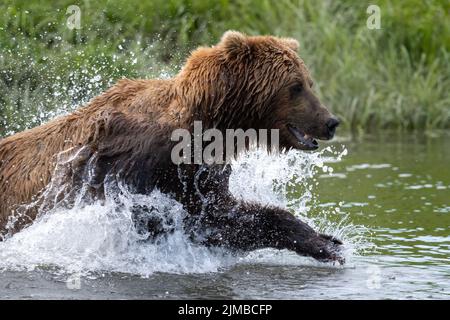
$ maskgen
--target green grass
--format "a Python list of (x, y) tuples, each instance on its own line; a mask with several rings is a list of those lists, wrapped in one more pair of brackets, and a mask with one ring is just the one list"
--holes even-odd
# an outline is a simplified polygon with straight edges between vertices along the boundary
[[(138, 0), (80, 1), (69, 0), (51, 1), (21, 1), (3, 0), (0, 6), (0, 137), (33, 126), (54, 116), (82, 104), (121, 77), (158, 77), (172, 75), (178, 71), (189, 51), (201, 44), (215, 44), (225, 30), (233, 29), (252, 34), (271, 34), (298, 38), (301, 46), (300, 54), (311, 69), (319, 96), (342, 119), (346, 128), (361, 131), (395, 128), (402, 130), (450, 129), (450, 3), (445, 1), (376, 1), (381, 9), (381, 30), (366, 29), (366, 9), (369, 4), (363, 1), (249, 0), (238, 1), (228, 0), (207, 1), (167, 0), (142, 1)], [(69, 30), (66, 26), (66, 8), (73, 3), (81, 8), (81, 30)]]

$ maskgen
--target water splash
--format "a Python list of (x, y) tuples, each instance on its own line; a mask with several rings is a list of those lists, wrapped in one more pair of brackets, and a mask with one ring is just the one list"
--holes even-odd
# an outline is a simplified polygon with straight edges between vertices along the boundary
[[(42, 215), (30, 226), (0, 244), (0, 269), (32, 270), (38, 267), (56, 266), (70, 273), (80, 273), (93, 271), (130, 273), (146, 276), (155, 272), (166, 272), (177, 273), (217, 271), (221, 267), (227, 264), (226, 258), (220, 250), (213, 251), (201, 246), (195, 246), (189, 242), (180, 225), (185, 212), (179, 203), (158, 192), (154, 192), (147, 196), (127, 193), (120, 196), (120, 200), (108, 198), (103, 205), (99, 202), (88, 205), (77, 204), (73, 209), (59, 209)], [(177, 227), (170, 236), (155, 243), (144, 241), (147, 236), (136, 232), (132, 218), (132, 207), (138, 205), (148, 205), (150, 203), (156, 212), (161, 212), (167, 217), (171, 217)]]
[[(362, 254), (374, 249), (369, 237), (369, 230), (363, 226), (352, 224), (347, 214), (342, 210), (344, 203), (329, 207), (320, 206), (319, 195), (314, 192), (314, 187), (319, 184), (318, 176), (322, 173), (333, 176), (333, 169), (331, 163), (339, 162), (347, 155), (348, 151), (344, 146), (340, 149), (329, 146), (318, 152), (310, 153), (294, 150), (278, 155), (269, 155), (261, 150), (246, 154), (233, 164), (233, 172), (230, 178), (230, 190), (235, 196), (244, 200), (257, 202), (281, 207), (290, 210), (300, 219), (306, 222), (321, 233), (328, 234), (344, 241), (344, 255), (348, 265), (354, 255)], [(302, 264), (306, 263), (316, 265), (316, 261), (311, 258), (304, 258), (286, 251), (289, 261)], [(258, 254), (251, 256), (258, 261), (272, 261), (276, 263), (280, 261), (279, 255), (272, 250), (267, 251), (272, 251), (273, 257)], [(313, 207), (320, 207), (320, 211), (311, 212)]]
[[(140, 40), (136, 39), (124, 47), (113, 50), (106, 45), (97, 48), (100, 53), (93, 53), (88, 49), (69, 43), (60, 37), (53, 38), (52, 46), (56, 53), (36, 59), (36, 53), (23, 38), (11, 38), (0, 53), (0, 95), (4, 99), (0, 99), (0, 138), (34, 127), (58, 116), (66, 114), (85, 104), (92, 98), (111, 86), (120, 78), (167, 78), (173, 76), (180, 67), (177, 63), (163, 65), (157, 57), (163, 44), (157, 36), (154, 42), (145, 45)], [(93, 31), (88, 27), (85, 31)], [(23, 37), (23, 31), (18, 31)]]
[[(107, 192), (106, 200), (101, 203), (97, 201), (86, 203), (80, 193), (73, 209), (56, 208), (41, 214), (33, 224), (0, 244), (0, 270), (32, 270), (36, 268), (57, 268), (61, 272), (75, 273), (120, 272), (148, 276), (155, 272), (184, 273), (193, 273), (216, 272), (237, 263), (311, 264), (320, 265), (312, 259), (299, 256), (290, 252), (267, 249), (251, 253), (246, 256), (236, 257), (221, 249), (211, 249), (192, 244), (183, 231), (182, 220), (186, 213), (178, 202), (157, 191), (147, 195), (132, 194), (123, 187), (118, 197), (116, 192)], [(320, 216), (312, 216), (309, 209), (316, 202), (312, 186), (318, 182), (315, 178), (318, 171), (328, 171), (325, 163), (339, 160), (346, 153), (345, 149), (339, 152), (335, 151), (328, 147), (320, 152), (312, 153), (292, 151), (279, 155), (270, 155), (258, 150), (245, 155), (233, 163), (233, 173), (230, 179), (230, 189), (234, 195), (245, 200), (275, 205), (287, 208), (319, 230), (336, 236), (344, 240), (347, 260), (363, 246), (361, 228), (352, 225), (344, 220), (336, 225), (331, 223), (329, 217), (337, 209), (323, 208)], [(148, 235), (138, 233), (133, 223), (132, 208), (139, 205), (152, 207), (151, 213), (172, 221), (174, 232), (152, 243), (144, 240)]]

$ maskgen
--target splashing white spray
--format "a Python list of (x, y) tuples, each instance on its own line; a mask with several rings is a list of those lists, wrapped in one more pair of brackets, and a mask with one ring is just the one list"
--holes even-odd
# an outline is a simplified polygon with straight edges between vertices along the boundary
[[(155, 190), (151, 195), (136, 195), (125, 191), (121, 193), (119, 201), (108, 197), (104, 203), (96, 202), (88, 205), (79, 203), (71, 209), (55, 209), (40, 215), (33, 224), (0, 244), (0, 269), (31, 270), (37, 267), (57, 267), (60, 271), (72, 273), (99, 272), (121, 272), (147, 276), (155, 272), (190, 273), (216, 272), (236, 263), (282, 263), (295, 264), (316, 263), (309, 258), (300, 257), (287, 251), (279, 252), (269, 249), (250, 254), (245, 257), (234, 257), (223, 250), (207, 248), (190, 243), (182, 228), (182, 219), (186, 213), (179, 203)], [(235, 196), (244, 199), (288, 208), (301, 218), (320, 230), (337, 236), (345, 241), (347, 260), (361, 242), (354, 237), (355, 226), (343, 223), (333, 227), (328, 221), (326, 212), (320, 217), (309, 217), (309, 206), (315, 202), (311, 190), (317, 168), (323, 168), (326, 161), (338, 161), (347, 151), (335, 152), (326, 147), (323, 151), (315, 153), (307, 153), (293, 151), (277, 156), (258, 151), (246, 154), (233, 164), (233, 173), (230, 179), (230, 189)], [(151, 205), (156, 213), (160, 214), (165, 218), (170, 217), (175, 223), (175, 232), (153, 244), (144, 240), (146, 236), (135, 232), (132, 216), (132, 207), (138, 205)], [(291, 197), (289, 189), (295, 186), (297, 191), (301, 189), (301, 196)]]

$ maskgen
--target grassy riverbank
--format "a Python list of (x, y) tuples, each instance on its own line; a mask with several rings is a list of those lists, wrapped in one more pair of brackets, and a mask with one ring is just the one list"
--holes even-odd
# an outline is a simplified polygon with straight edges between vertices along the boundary
[[(360, 1), (247, 0), (239, 1), (226, 0), (214, 1), (201, 0), (107, 1), (20, 1), (4, 0), (0, 5), (0, 136), (36, 125), (65, 110), (70, 110), (92, 97), (121, 77), (165, 77), (176, 73), (189, 51), (201, 44), (214, 44), (225, 30), (233, 29), (252, 34), (271, 34), (298, 38), (301, 45), (300, 54), (312, 71), (319, 96), (336, 113), (342, 118), (347, 129), (370, 130), (397, 128), (406, 130), (443, 129), (450, 128), (450, 6), (448, 1), (376, 1), (381, 9), (381, 30), (369, 30), (366, 26), (368, 2)], [(81, 11), (81, 30), (71, 30), (65, 25), (69, 14), (65, 10), (72, 4), (78, 5)]]

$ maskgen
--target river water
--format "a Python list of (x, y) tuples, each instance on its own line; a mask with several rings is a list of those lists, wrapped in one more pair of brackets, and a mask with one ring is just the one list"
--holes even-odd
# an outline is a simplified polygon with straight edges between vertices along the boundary
[[(260, 299), (450, 299), (450, 132), (427, 134), (409, 134), (386, 133), (359, 138), (339, 137), (331, 144), (323, 144), (321, 151), (313, 153), (293, 152), (280, 157), (266, 156), (257, 152), (244, 157), (235, 164), (231, 185), (232, 193), (242, 198), (286, 207), (322, 231), (333, 234), (343, 239), (347, 263), (343, 266), (322, 264), (286, 251), (262, 250), (243, 256), (233, 256), (221, 250), (210, 250), (190, 244), (180, 230), (166, 241), (156, 244), (143, 243), (133, 230), (129, 213), (110, 204), (97, 204), (52, 212), (43, 216), (33, 225), (0, 244), (0, 299), (45, 299), (148, 299), (205, 298)], [(124, 195), (124, 205), (140, 202), (155, 204), (181, 218), (183, 211), (178, 204), (158, 193), (148, 196)]]

